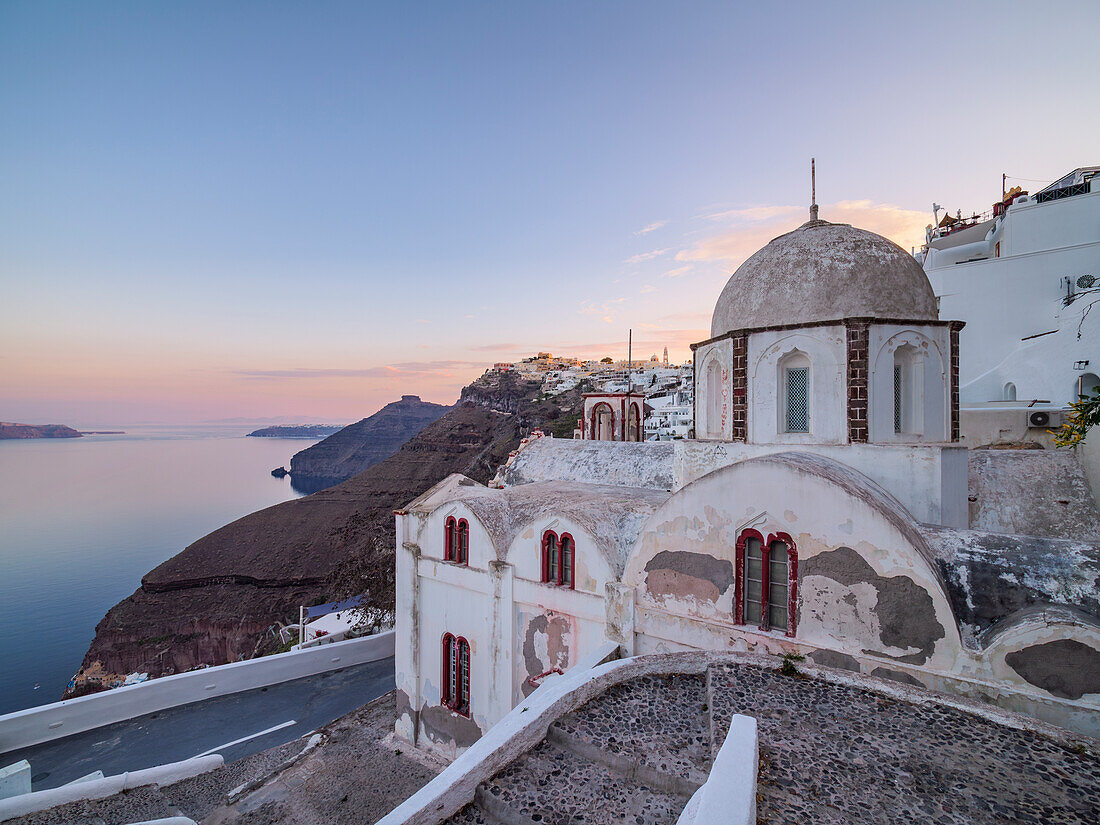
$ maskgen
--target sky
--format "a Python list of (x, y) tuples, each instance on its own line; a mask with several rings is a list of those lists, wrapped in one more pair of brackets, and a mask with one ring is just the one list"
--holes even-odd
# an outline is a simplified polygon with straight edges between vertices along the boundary
[(1100, 2), (545, 3), (19, 2), (0, 2), (0, 420), (75, 425), (258, 419), (353, 421), (408, 393), (445, 404), (489, 365), (544, 351), (583, 357), (625, 357), (628, 329), (633, 329), (635, 358), (668, 350), (675, 362), (690, 358), (689, 343), (707, 338), (712, 307), (730, 273), (757, 248), (807, 219), (810, 157), (816, 157), (820, 216), (876, 231), (909, 248), (920, 245), (934, 202), (965, 212), (986, 210), (1000, 196), (1001, 174), (1032, 191), (1078, 166), (1100, 163), (1099, 50), (1081, 46), (1100, 25)]

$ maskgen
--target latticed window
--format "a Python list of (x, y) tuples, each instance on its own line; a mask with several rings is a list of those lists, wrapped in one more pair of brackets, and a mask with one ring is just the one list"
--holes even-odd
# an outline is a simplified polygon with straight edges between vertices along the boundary
[(790, 367), (785, 370), (786, 432), (797, 433), (809, 433), (809, 367)]
[(774, 534), (765, 541), (762, 535), (755, 530), (746, 530), (737, 541), (737, 577), (735, 603), (736, 620), (741, 623), (758, 627), (762, 630), (779, 630), (793, 637), (795, 623), (789, 607), (794, 603), (792, 571), (796, 570), (796, 554), (794, 546), (786, 534)]
[(469, 716), (470, 682), (470, 650), (468, 641), (463, 638), (457, 638), (448, 632), (443, 639), (443, 693), (442, 700), (444, 705), (459, 713)]
[(893, 414), (894, 416), (894, 433), (901, 433), (903, 425), (903, 411), (904, 407), (903, 396), (903, 380), (902, 365), (895, 363), (893, 370), (894, 400)]

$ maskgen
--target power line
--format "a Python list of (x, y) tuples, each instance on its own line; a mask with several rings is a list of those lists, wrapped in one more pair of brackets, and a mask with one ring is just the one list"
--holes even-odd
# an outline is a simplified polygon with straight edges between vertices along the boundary
[(1010, 179), (1028, 182), (1042, 183), (1046, 184), (1052, 181), (1046, 180), (1030, 179), (1016, 176), (1012, 176), (1006, 175), (1006, 177)]

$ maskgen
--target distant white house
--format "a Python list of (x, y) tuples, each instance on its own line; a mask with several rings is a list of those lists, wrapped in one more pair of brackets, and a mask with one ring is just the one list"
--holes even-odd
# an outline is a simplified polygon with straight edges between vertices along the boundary
[(1011, 192), (986, 215), (963, 219), (947, 217), (929, 231), (927, 243), (918, 256), (937, 296), (941, 315), (966, 321), (961, 337), (960, 396), (964, 408), (995, 404), (1039, 405), (1060, 408), (1100, 385), (1100, 307), (1093, 307), (1100, 299), (1100, 166), (1078, 168), (1033, 195)]

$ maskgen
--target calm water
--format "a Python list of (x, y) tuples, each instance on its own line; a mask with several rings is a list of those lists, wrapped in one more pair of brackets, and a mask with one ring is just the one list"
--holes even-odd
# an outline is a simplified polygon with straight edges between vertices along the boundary
[(210, 531), (248, 513), (297, 496), (287, 479), (272, 478), (270, 469), (289, 465), (290, 457), (312, 441), (244, 437), (252, 426), (210, 426), (202, 428), (102, 427), (97, 429), (127, 429), (127, 435), (58, 439), (0, 441), (0, 714), (58, 700), (94, 636), (94, 628), (108, 609), (138, 588), (143, 574)]

